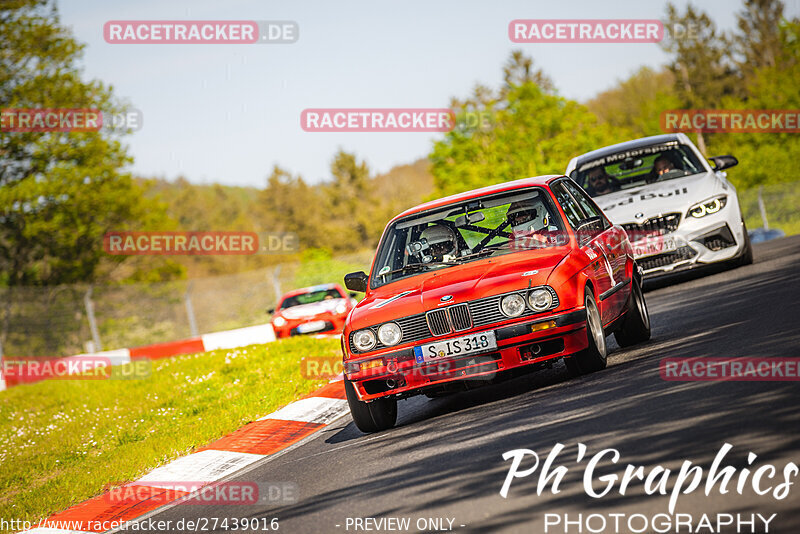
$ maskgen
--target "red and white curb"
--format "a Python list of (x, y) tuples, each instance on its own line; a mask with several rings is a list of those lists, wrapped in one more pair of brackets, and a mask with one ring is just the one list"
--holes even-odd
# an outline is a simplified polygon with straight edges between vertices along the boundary
[[(232, 330), (206, 334), (199, 337), (132, 348), (127, 348), (51, 359), (49, 364), (54, 365), (56, 361), (68, 367), (70, 362), (76, 362), (80, 360), (93, 360), (96, 365), (121, 365), (135, 360), (144, 359), (153, 360), (185, 354), (204, 352), (221, 349), (231, 349), (256, 344), (262, 344), (276, 341), (275, 333), (270, 323)], [(29, 376), (36, 373), (21, 373), (21, 376), (4, 377), (2, 361), (0, 361), (0, 391), (10, 387), (22, 384), (38, 382), (47, 378), (46, 376)], [(34, 358), (6, 357), (10, 361), (36, 362), (41, 359)]]
[(146, 489), (145, 494), (150, 497), (143, 500), (129, 499), (119, 502), (109, 498), (107, 492), (50, 517), (41, 526), (25, 532), (60, 534), (90, 532), (104, 532), (104, 530), (66, 530), (49, 527), (45, 525), (64, 525), (71, 521), (88, 525), (115, 522), (119, 523), (131, 521), (186, 496), (189, 492), (173, 489), (176, 481), (192, 481), (193, 485), (200, 487), (216, 482), (283, 450), (323, 428), (348, 412), (342, 379), (340, 375), (333, 381), (307, 396), (244, 426), (232, 433), (209, 444), (192, 454), (175, 460), (150, 472), (138, 480), (127, 485)]

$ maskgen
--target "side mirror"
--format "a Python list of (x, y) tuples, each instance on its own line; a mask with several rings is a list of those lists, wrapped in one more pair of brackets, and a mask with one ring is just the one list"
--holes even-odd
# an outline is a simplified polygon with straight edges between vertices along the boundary
[(275, 313), (275, 308), (270, 308), (266, 310), (266, 313), (271, 315)]
[(724, 155), (708, 158), (714, 165), (714, 170), (718, 171), (738, 165), (738, 159), (731, 155)]
[(357, 272), (349, 273), (345, 275), (344, 279), (345, 287), (351, 291), (360, 292), (366, 292), (367, 284), (368, 277), (366, 273), (362, 271)]

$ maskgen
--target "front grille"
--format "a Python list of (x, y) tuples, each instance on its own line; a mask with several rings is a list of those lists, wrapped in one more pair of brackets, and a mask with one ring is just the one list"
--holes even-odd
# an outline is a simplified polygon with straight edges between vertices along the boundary
[(472, 326), (472, 321), (469, 308), (467, 304), (460, 304), (430, 311), (426, 315), (427, 321), (430, 331), (433, 336), (441, 336), (454, 332), (469, 330)]
[(450, 314), (451, 320), (455, 331), (460, 331), (469, 330), (472, 326), (472, 322), (469, 309), (467, 304), (460, 304), (450, 307), (448, 310)]
[(447, 317), (447, 313), (446, 309), (439, 309), (428, 312), (426, 316), (430, 332), (435, 336), (439, 336), (447, 334), (451, 331), (450, 325)]
[(640, 265), (645, 272), (654, 269), (666, 267), (678, 263), (690, 260), (697, 254), (695, 250), (688, 246), (683, 246), (674, 251), (660, 254), (644, 258), (637, 260), (637, 264)]
[(641, 223), (627, 223), (621, 225), (629, 235), (629, 239), (633, 242), (652, 236), (661, 236), (675, 231), (679, 224), (681, 217), (681, 213), (675, 212), (656, 217), (653, 217)]

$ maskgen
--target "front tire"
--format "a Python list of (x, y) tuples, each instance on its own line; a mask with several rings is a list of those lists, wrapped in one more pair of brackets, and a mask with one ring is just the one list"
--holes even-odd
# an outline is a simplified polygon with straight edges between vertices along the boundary
[(578, 376), (601, 370), (607, 366), (607, 347), (599, 309), (591, 290), (588, 286), (585, 291), (586, 327), (588, 345), (586, 349), (565, 358), (565, 364), (571, 375)]
[(744, 237), (745, 246), (742, 254), (736, 263), (738, 267), (739, 266), (749, 265), (753, 263), (754, 259), (753, 254), (752, 244), (744, 221), (742, 221), (742, 225)]
[(647, 341), (651, 336), (651, 331), (649, 315), (639, 280), (635, 278), (632, 281), (630, 303), (621, 327), (613, 333), (617, 342), (620, 347), (626, 347)]
[(395, 425), (397, 416), (397, 400), (393, 398), (384, 398), (376, 399), (369, 403), (359, 400), (353, 385), (349, 380), (345, 379), (344, 384), (346, 396), (351, 413), (352, 418), (357, 427), (364, 433), (370, 433), (382, 431), (391, 428)]

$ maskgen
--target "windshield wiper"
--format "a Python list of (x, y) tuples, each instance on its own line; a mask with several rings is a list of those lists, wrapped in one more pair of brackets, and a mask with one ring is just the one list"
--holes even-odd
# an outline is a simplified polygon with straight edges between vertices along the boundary
[(408, 264), (400, 268), (390, 271), (382, 273), (379, 272), (377, 276), (382, 277), (394, 274), (399, 273), (405, 272), (409, 270), (415, 270), (430, 266), (437, 265), (453, 266), (459, 264), (455, 262), (433, 261), (426, 263), (420, 263)]
[(458, 260), (470, 259), (471, 258), (479, 257), (486, 254), (488, 252), (492, 252), (502, 247), (508, 246), (508, 243), (499, 243), (490, 245), (483, 247), (478, 251), (467, 255), (458, 257)]

